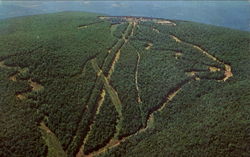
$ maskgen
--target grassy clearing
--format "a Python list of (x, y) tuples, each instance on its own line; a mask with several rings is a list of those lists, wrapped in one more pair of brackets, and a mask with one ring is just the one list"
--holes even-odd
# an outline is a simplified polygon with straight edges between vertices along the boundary
[(48, 152), (47, 157), (67, 157), (67, 155), (64, 151), (59, 141), (53, 132), (51, 132), (51, 130), (43, 123), (45, 122), (42, 122), (39, 127), (40, 127), (42, 134), (47, 146), (48, 146)]

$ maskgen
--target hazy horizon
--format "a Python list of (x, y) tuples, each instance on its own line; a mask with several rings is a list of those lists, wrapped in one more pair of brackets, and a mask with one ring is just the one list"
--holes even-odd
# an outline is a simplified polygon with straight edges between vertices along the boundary
[(111, 15), (117, 15), (138, 16), (157, 17), (161, 18), (181, 20), (185, 20), (227, 27), (241, 30), (250, 31), (250, 2), (246, 1), (72, 1), (74, 2), (68, 1), (0, 1), (0, 19), (3, 19), (13, 17), (30, 15), (59, 12), (66, 11), (80, 11), (101, 13)]

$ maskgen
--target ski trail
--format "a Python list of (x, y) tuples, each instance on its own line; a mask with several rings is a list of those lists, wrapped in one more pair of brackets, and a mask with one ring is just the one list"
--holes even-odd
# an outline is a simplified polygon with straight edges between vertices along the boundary
[(117, 93), (114, 88), (110, 85), (108, 78), (106, 77), (105, 76), (103, 72), (99, 67), (96, 61), (97, 60), (92, 60), (92, 65), (96, 72), (101, 78), (104, 84), (104, 86), (109, 95), (110, 95), (112, 103), (114, 104), (119, 115), (122, 116), (121, 107), (121, 102)]
[[(122, 34), (122, 40), (124, 40), (125, 41), (122, 46), (118, 49), (113, 60), (112, 61), (110, 69), (108, 71), (108, 76), (106, 77), (103, 72), (98, 65), (96, 61), (96, 59), (92, 59), (91, 62), (93, 67), (96, 72), (98, 77), (102, 77), (101, 78), (104, 84), (104, 86), (106, 90), (110, 96), (112, 103), (113, 103), (120, 118), (121, 120), (122, 118), (121, 105), (122, 105), (121, 101), (119, 98), (118, 94), (112, 86), (110, 85), (109, 81), (111, 77), (113, 72), (114, 72), (115, 66), (118, 61), (120, 57), (121, 50), (123, 47), (128, 41), (128, 39), (126, 39), (125, 35), (128, 30), (129, 26), (128, 26), (125, 32), (125, 33)], [(86, 156), (84, 153), (84, 147), (87, 137), (85, 137), (84, 141), (77, 154), (76, 157)], [(119, 122), (116, 128), (117, 132), (119, 132)], [(133, 30), (132, 30), (130, 36), (133, 32)], [(92, 125), (91, 127), (90, 125), (90, 131), (91, 129)], [(119, 41), (120, 40), (116, 41), (119, 42)], [(109, 52), (111, 51), (110, 49)], [(130, 24), (131, 26), (131, 23)], [(106, 62), (106, 59), (105, 60)]]
[[(120, 122), (122, 118), (121, 106), (122, 104), (119, 98), (118, 94), (110, 84), (109, 81), (114, 71), (115, 66), (118, 61), (120, 57), (121, 50), (126, 44), (129, 40), (128, 38), (126, 39), (125, 35), (128, 30), (129, 26), (128, 27), (124, 34), (123, 32), (122, 38), (124, 41), (124, 43), (117, 52), (113, 61), (112, 62), (111, 67), (108, 73), (108, 75), (106, 78), (102, 70), (101, 70), (94, 59), (92, 62), (92, 64), (97, 73), (103, 80), (106, 91), (107, 91), (111, 98), (112, 103), (114, 104), (120, 118), (119, 119)], [(120, 140), (115, 139), (115, 138), (119, 132), (120, 123), (118, 122), (117, 126), (116, 127), (116, 133), (114, 137), (102, 148), (87, 155), (83, 153), (78, 153), (78, 156), (76, 157), (93, 157), (91, 156), (101, 153), (99, 152), (104, 152), (106, 149), (107, 148), (114, 145), (118, 145), (120, 144)], [(127, 36), (129, 37), (133, 35), (134, 35), (134, 31), (136, 24), (136, 22), (130, 22), (129, 25), (133, 25), (131, 33)]]
[[(167, 104), (171, 102), (174, 98), (181, 90), (183, 86), (191, 82), (192, 81), (197, 81), (202, 79), (196, 76), (196, 72), (190, 72), (189, 78), (179, 83), (173, 88), (168, 92), (160, 104), (161, 105), (155, 106), (157, 107), (150, 111), (147, 117), (146, 126), (140, 129), (134, 134), (127, 136), (123, 137), (119, 140), (116, 140), (114, 143), (114, 140), (111, 140), (106, 146), (95, 152), (94, 152), (87, 157), (91, 157), (94, 155), (98, 155), (102, 153), (103, 153), (109, 149), (111, 149), (120, 145), (120, 143), (121, 143), (133, 136), (135, 136), (149, 129), (154, 120), (153, 115), (154, 113), (158, 111), (162, 111), (166, 106)], [(184, 42), (175, 36), (171, 35), (172, 39), (173, 39), (177, 42), (184, 43), (188, 45), (190, 45), (198, 50), (204, 54), (211, 59), (225, 66), (225, 77), (221, 80), (225, 81), (229, 78), (233, 76), (232, 72), (231, 71), (231, 66), (227, 64), (225, 64), (221, 61), (207, 52), (201, 48), (195, 45), (185, 42)], [(212, 71), (218, 71), (218, 69), (213, 68), (215, 67), (210, 67), (209, 70)], [(153, 30), (159, 33), (159, 30), (155, 29)], [(180, 56), (182, 54), (176, 54), (176, 57)], [(136, 83), (137, 81), (137, 77), (135, 77)], [(137, 85), (136, 89), (138, 87)], [(136, 73), (135, 76), (137, 75)]]
[[(179, 43), (183, 43), (192, 47), (196, 49), (206, 55), (206, 56), (214, 61), (216, 61), (216, 62), (221, 64), (224, 65), (224, 71), (225, 69), (224, 75), (224, 79), (223, 77), (222, 81), (226, 81), (227, 80), (231, 77), (233, 76), (232, 69), (230, 65), (226, 64), (222, 61), (214, 56), (210, 54), (206, 51), (200, 47), (196, 45), (183, 41), (177, 37), (173, 35), (170, 35), (171, 38), (175, 40), (175, 41)], [(215, 70), (210, 68), (212, 72), (213, 71)]]
[[(83, 153), (84, 155), (84, 147), (89, 137), (89, 136), (94, 124), (94, 120), (93, 119), (93, 123), (90, 124), (88, 133), (87, 134), (85, 138), (84, 139), (83, 143), (78, 152), (76, 155), (76, 157), (81, 157), (82, 155)], [(106, 96), (105, 89), (102, 89), (100, 96), (100, 99), (97, 103), (97, 108), (94, 119), (96, 116), (97, 115), (98, 115), (100, 111), (100, 107), (101, 107), (105, 99), (105, 94)]]
[(131, 135), (122, 137), (121, 139), (117, 140), (115, 140), (115, 142), (111, 140), (106, 146), (97, 151), (92, 153), (88, 156), (86, 157), (90, 157), (98, 155), (105, 152), (106, 151), (110, 149), (114, 148), (118, 146), (123, 142), (130, 138), (139, 134), (145, 131), (151, 127), (153, 123), (154, 119), (153, 114), (158, 111), (161, 111), (169, 102), (173, 100), (173, 99), (181, 89), (182, 87), (193, 80), (194, 80), (194, 77), (192, 77), (176, 85), (177, 87), (174, 88), (167, 93), (162, 102), (158, 105), (156, 109), (152, 110), (148, 115), (146, 123), (146, 126), (141, 128), (135, 133)]
[[(31, 88), (31, 90), (27, 90), (22, 92), (17, 92), (15, 95), (17, 99), (22, 100), (23, 100), (27, 98), (26, 94), (28, 94), (30, 92), (36, 91), (35, 92), (43, 90), (45, 88), (42, 85), (34, 81), (33, 82), (31, 78), (27, 80), (28, 83)], [(8, 79), (14, 82), (15, 82), (19, 81), (17, 79), (18, 74), (23, 73), (24, 73), (28, 72), (28, 68), (22, 68), (18, 66), (9, 66), (4, 63), (4, 61), (1, 61), (0, 63), (0, 67), (2, 68), (9, 69), (13, 69), (18, 71), (14, 74), (8, 77)]]
[(140, 95), (138, 83), (138, 72), (140, 60), (140, 55), (138, 51), (137, 52), (137, 59), (135, 73), (135, 82), (137, 94), (137, 102), (141, 104), (142, 102)]
[(48, 147), (48, 151), (47, 156), (60, 157), (67, 157), (67, 155), (64, 151), (62, 147), (60, 142), (54, 133), (46, 126), (44, 122), (41, 122), (39, 127), (41, 130), (43, 136), (43, 140), (44, 139), (46, 144)]

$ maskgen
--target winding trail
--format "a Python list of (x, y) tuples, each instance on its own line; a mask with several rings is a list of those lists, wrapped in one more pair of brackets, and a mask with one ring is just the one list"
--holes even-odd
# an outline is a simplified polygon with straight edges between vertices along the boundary
[[(221, 80), (219, 81), (225, 81), (229, 79), (229, 78), (233, 76), (232, 69), (230, 65), (224, 63), (224, 62), (210, 54), (206, 51), (200, 47), (198, 46), (184, 41), (174, 35), (170, 35), (171, 38), (177, 42), (182, 43), (183, 43), (192, 47), (196, 49), (206, 55), (206, 56), (214, 61), (216, 61), (216, 62), (221, 64), (224, 65), (224, 70), (225, 70), (224, 74), (224, 78)], [(213, 72), (214, 71), (216, 70), (213, 68), (209, 68), (209, 70)]]
[(161, 103), (154, 108), (154, 109), (149, 112), (147, 117), (146, 126), (141, 128), (134, 134), (127, 136), (123, 137), (119, 140), (112, 140), (104, 147), (88, 156), (89, 157), (95, 156), (100, 154), (103, 153), (109, 149), (110, 149), (114, 148), (118, 146), (123, 142), (130, 138), (139, 134), (146, 131), (147, 130), (152, 127), (154, 119), (154, 116), (153, 116), (155, 112), (162, 111), (166, 106), (168, 104), (174, 99), (177, 94), (181, 91), (182, 87), (189, 83), (193, 82), (191, 81), (197, 81), (201, 79), (194, 74), (192, 75), (187, 79), (177, 84), (171, 89), (169, 90), (163, 99)]
[(141, 128), (135, 133), (131, 135), (125, 136), (118, 140), (116, 139), (112, 139), (106, 146), (102, 148), (97, 151), (93, 152), (85, 157), (91, 157), (96, 156), (102, 153), (103, 153), (109, 149), (110, 149), (114, 148), (118, 146), (123, 142), (134, 136), (135, 136), (141, 133), (146, 131), (147, 130), (152, 127), (154, 119), (153, 114), (158, 111), (160, 111), (174, 98), (184, 85), (194, 80), (194, 77), (192, 77), (176, 85), (176, 87), (169, 91), (163, 99), (161, 103), (158, 106), (157, 104), (157, 108), (156, 108), (149, 113), (147, 118), (146, 125), (146, 126)]
[[(140, 58), (140, 53), (137, 51), (136, 50), (137, 54), (137, 58), (135, 72), (135, 83), (137, 94), (137, 101), (140, 105), (142, 102), (140, 95), (138, 83), (138, 73), (140, 61), (141, 56)], [(132, 37), (134, 34), (134, 30), (137, 26), (137, 23), (135, 22), (133, 22), (133, 27), (131, 35)]]
[[(30, 78), (26, 81), (28, 82), (30, 87), (31, 87), (31, 90), (27, 90), (22, 92), (17, 92), (15, 95), (17, 99), (22, 100), (27, 99), (26, 93), (27, 95), (30, 92), (37, 92), (42, 90), (45, 88), (42, 85), (34, 81), (33, 82), (31, 78)], [(17, 76), (20, 74), (28, 72), (29, 69), (27, 68), (22, 68), (18, 66), (8, 66), (3, 62), (5, 61), (0, 61), (0, 66), (1, 68), (17, 70), (18, 71), (14, 74), (9, 76), (8, 79), (14, 82), (17, 82), (18, 81)]]
[[(84, 154), (84, 146), (89, 136), (89, 133), (92, 129), (94, 123), (95, 115), (99, 114), (101, 105), (102, 105), (105, 99), (106, 92), (108, 93), (117, 111), (121, 122), (122, 116), (122, 104), (117, 92), (111, 85), (110, 82), (111, 77), (115, 69), (115, 64), (119, 61), (121, 53), (121, 49), (126, 45), (129, 40), (130, 39), (125, 37), (126, 32), (122, 34), (122, 39), (124, 42), (120, 48), (116, 52), (107, 76), (105, 76), (102, 70), (102, 67), (99, 67), (96, 61), (96, 57), (90, 60), (95, 71), (98, 77), (100, 77), (105, 87), (101, 89), (100, 99), (97, 103), (97, 108), (95, 114), (92, 119), (94, 121), (88, 126), (89, 130), (76, 156), (79, 157), (90, 157), (98, 155), (110, 149), (114, 148), (118, 146), (123, 142), (134, 136), (146, 131), (152, 126), (154, 119), (154, 113), (163, 110), (176, 96), (181, 91), (183, 86), (194, 81), (200, 80), (200, 78), (196, 76), (197, 71), (193, 71), (187, 72), (188, 76), (188, 79), (184, 80), (176, 85), (166, 93), (161, 102), (158, 104), (148, 112), (147, 118), (145, 126), (143, 126), (135, 133), (131, 135), (125, 136), (120, 139), (117, 139), (116, 135), (102, 148), (89, 154), (88, 155)], [(62, 147), (59, 141), (53, 132), (41, 121), (40, 127), (43, 133), (46, 143), (49, 147), (49, 153), (56, 153), (51, 156), (62, 157), (67, 156)], [(226, 81), (233, 76), (232, 67), (209, 53), (200, 47), (191, 43), (182, 40), (174, 35), (170, 35), (171, 38), (177, 42), (185, 44), (190, 46), (194, 48), (205, 55), (209, 58), (224, 66), (224, 78), (219, 81)], [(137, 92), (137, 102), (141, 104), (142, 102), (140, 95), (138, 83), (138, 73), (140, 61), (140, 54), (141, 53), (137, 52), (137, 59), (134, 78)], [(19, 67), (11, 67), (4, 64), (4, 61), (0, 61), (0, 67), (2, 68), (11, 69), (15, 68), (18, 72), (10, 77), (9, 75), (9, 80), (16, 82), (18, 74), (21, 73), (26, 72), (26, 70)], [(124, 17), (129, 23), (133, 27), (131, 33), (127, 36), (129, 37), (134, 35), (134, 30), (137, 25), (138, 21), (147, 19), (140, 18)], [(27, 80), (31, 88), (32, 88), (31, 92), (35, 91), (39, 91), (44, 89), (44, 87), (31, 79)], [(165, 20), (161, 21), (157, 20), (156, 23), (161, 24), (170, 24), (175, 26), (176, 24), (170, 21)], [(22, 100), (26, 99), (26, 93), (20, 93), (15, 96), (19, 99)], [(104, 21), (102, 21), (90, 24), (78, 26), (78, 29), (82, 29), (86, 28), (91, 25), (99, 23)], [(210, 67), (207, 69), (211, 72), (216, 72), (221, 70), (216, 67)], [(152, 43), (148, 43), (148, 46), (144, 49), (149, 50), (153, 45)], [(116, 133), (119, 134), (119, 122), (116, 128)], [(176, 52), (176, 59), (183, 54)], [(153, 28), (153, 31), (160, 33), (159, 29)], [(59, 150), (59, 152), (54, 152), (54, 150)], [(111, 50), (107, 53), (110, 54)], [(106, 18), (105, 16), (100, 18)]]
[[(123, 137), (119, 140), (115, 139), (110, 140), (108, 144), (104, 147), (88, 155), (88, 157), (90, 157), (98, 155), (108, 150), (116, 147), (120, 145), (120, 143), (124, 142), (124, 141), (145, 131), (151, 127), (155, 118), (153, 116), (155, 112), (162, 111), (166, 106), (166, 105), (170, 103), (181, 90), (183, 86), (194, 81), (198, 81), (202, 79), (197, 76), (196, 75), (196, 71), (190, 71), (189, 74), (188, 79), (184, 80), (181, 82), (177, 84), (171, 89), (169, 90), (163, 99), (160, 104), (159, 104), (148, 113), (146, 124), (145, 126), (141, 128), (134, 134)], [(232, 69), (230, 65), (226, 64), (204, 50), (200, 47), (187, 42), (183, 42), (182, 40), (177, 37), (173, 35), (169, 36), (177, 42), (184, 43), (184, 44), (189, 45), (198, 50), (204, 54), (209, 58), (219, 63), (224, 65), (225, 69), (224, 78), (220, 81), (225, 81), (229, 79), (229, 78), (233, 76), (231, 69)], [(137, 74), (138, 76), (138, 66), (140, 59), (140, 55), (137, 51), (137, 63), (135, 75), (136, 88), (138, 92), (138, 102), (142, 103), (141, 102), (139, 94), (138, 81)], [(213, 67), (209, 67), (209, 71), (211, 72), (215, 72), (220, 70), (219, 68)], [(182, 55), (182, 54), (177, 52), (175, 55), (176, 59), (178, 59), (178, 57)], [(158, 33), (160, 33), (160, 31), (156, 29), (152, 29)]]
[(175, 96), (180, 92), (182, 87), (187, 84), (194, 80), (195, 78), (195, 76), (192, 76), (188, 78), (189, 79), (184, 80), (181, 82), (177, 84), (171, 89), (169, 91), (163, 99), (161, 103), (160, 102), (160, 107), (155, 111), (162, 111), (169, 102), (172, 101)]

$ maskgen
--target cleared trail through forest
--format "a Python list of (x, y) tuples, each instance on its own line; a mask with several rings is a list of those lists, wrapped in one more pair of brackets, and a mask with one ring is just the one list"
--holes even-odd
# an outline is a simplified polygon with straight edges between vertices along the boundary
[(60, 142), (54, 133), (46, 126), (44, 122), (41, 122), (39, 127), (41, 130), (43, 137), (43, 138), (45, 142), (48, 147), (48, 152), (47, 157), (67, 157), (67, 155), (64, 151), (60, 143)]
[[(91, 153), (88, 157), (96, 156), (108, 150), (118, 146), (123, 142), (133, 136), (135, 136), (145, 131), (150, 128), (152, 123), (153, 123), (153, 115), (155, 112), (162, 111), (166, 106), (168, 104), (174, 99), (177, 94), (181, 91), (182, 87), (191, 82), (200, 80), (200, 78), (196, 76), (196, 72), (194, 72), (190, 75), (189, 75), (188, 79), (184, 80), (183, 81), (179, 83), (167, 92), (161, 103), (151, 110), (148, 114), (146, 123), (145, 127), (140, 128), (136, 133), (128, 136), (122, 137), (121, 139), (117, 140), (113, 139), (109, 141), (109, 142), (106, 146), (95, 152)], [(224, 65), (225, 69), (224, 78), (221, 80), (225, 81), (229, 78), (233, 76), (230, 65), (226, 64), (207, 52), (200, 47), (183, 41), (175, 36), (171, 35), (170, 35), (176, 42), (180, 42), (189, 45), (198, 50), (204, 54), (211, 59), (219, 63)], [(137, 82), (138, 64), (140, 60), (140, 55), (138, 54), (136, 71), (135, 75), (136, 87), (139, 95), (139, 90)], [(212, 67), (208, 67), (211, 72), (217, 71), (219, 70)], [(158, 33), (160, 33), (160, 31), (156, 29), (152, 29)], [(139, 103), (142, 100), (138, 100)], [(140, 98), (138, 94), (138, 99)], [(177, 58), (180, 54), (176, 54), (178, 55)]]
[[(104, 86), (111, 99), (112, 103), (114, 104), (119, 116), (119, 121), (116, 127), (116, 133), (112, 139), (110, 139), (108, 143), (102, 148), (89, 154), (84, 154), (84, 145), (82, 146), (80, 151), (78, 152), (76, 156), (79, 157), (86, 157), (86, 156), (90, 157), (94, 155), (99, 154), (104, 151), (108, 147), (111, 145), (120, 143), (118, 142), (120, 141), (116, 139), (120, 129), (120, 123), (122, 119), (122, 111), (121, 113), (122, 105), (121, 107), (122, 104), (119, 98), (118, 94), (110, 84), (109, 82), (113, 72), (114, 72), (115, 66), (116, 64), (119, 60), (121, 52), (121, 49), (128, 43), (129, 39), (130, 36), (134, 35), (134, 30), (136, 26), (136, 23), (134, 22), (130, 22), (129, 25), (126, 30), (122, 35), (122, 40), (124, 40), (124, 42), (122, 46), (116, 51), (114, 59), (112, 61), (110, 69), (108, 70), (108, 74), (109, 75), (105, 76), (102, 70), (98, 65), (96, 61), (97, 60), (92, 60), (92, 64), (97, 73), (102, 79), (104, 83)], [(126, 38), (125, 34), (127, 34), (128, 29), (132, 24), (132, 29), (130, 33)]]
[(104, 74), (102, 70), (99, 67), (96, 61), (97, 60), (93, 60), (91, 61), (94, 68), (96, 72), (102, 80), (104, 84), (104, 86), (110, 96), (112, 103), (114, 104), (117, 111), (120, 116), (122, 116), (121, 109), (121, 102), (119, 98), (118, 94), (112, 86), (110, 85), (109, 80)]
[(103, 153), (109, 149), (110, 149), (114, 148), (118, 146), (123, 142), (134, 136), (135, 136), (145, 131), (151, 127), (153, 123), (153, 114), (158, 111), (161, 111), (177, 94), (181, 89), (182, 87), (183, 86), (192, 81), (194, 77), (192, 77), (184, 81), (179, 84), (175, 85), (178, 86), (172, 89), (174, 90), (170, 90), (164, 98), (162, 102), (155, 109), (150, 112), (149, 113), (147, 117), (146, 126), (141, 128), (135, 133), (131, 135), (122, 137), (121, 139), (117, 140), (114, 139), (110, 141), (109, 142), (106, 146), (97, 151), (92, 153), (87, 156), (88, 157), (96, 156), (102, 153)]
[[(106, 146), (102, 148), (97, 151), (95, 151), (89, 154), (84, 156), (84, 154), (82, 157), (90, 157), (98, 155), (105, 152), (107, 150), (115, 147), (120, 145), (120, 143), (126, 140), (131, 137), (136, 135), (142, 132), (147, 130), (151, 125), (149, 125), (153, 123), (153, 114), (154, 112), (162, 109), (163, 107), (161, 106), (164, 106), (174, 98), (174, 97), (180, 89), (176, 89), (175, 91), (170, 91), (172, 92), (168, 93), (165, 99), (167, 99), (162, 105), (161, 103), (159, 107), (158, 105), (158, 108), (148, 114), (146, 125), (146, 126), (141, 128), (134, 134), (123, 137), (120, 139), (116, 139), (114, 138), (109, 141), (106, 145)], [(138, 53), (137, 63), (136, 70), (135, 74), (136, 88), (138, 92), (138, 102), (142, 103), (139, 95), (138, 78), (137, 79), (138, 71), (138, 66), (140, 59), (140, 54)], [(134, 34), (134, 28), (136, 27), (136, 23), (133, 23), (133, 28), (131, 34), (131, 35)], [(125, 41), (124, 45), (122, 47), (129, 41), (125, 39), (125, 36), (123, 36), (123, 38)], [(81, 157), (82, 156), (77, 155), (77, 157)], [(152, 46), (151, 44), (150, 48)], [(101, 72), (102, 74), (102, 71)]]
[[(30, 77), (28, 80), (26, 80), (31, 88), (31, 90), (27, 90), (19, 92), (16, 92), (16, 98), (20, 100), (28, 99), (26, 95), (31, 92), (35, 91), (36, 92), (43, 90), (45, 88), (42, 85), (37, 82), (33, 81)], [(13, 74), (8, 77), (8, 79), (14, 82), (17, 82), (18, 81), (17, 76), (20, 74), (27, 73), (29, 69), (27, 68), (22, 68), (18, 66), (10, 66), (6, 65), (4, 61), (0, 61), (0, 67), (2, 68), (16, 70), (16, 73)]]
[[(140, 105), (142, 102), (140, 95), (140, 92), (138, 82), (138, 75), (140, 60), (141, 56), (140, 58), (140, 54), (137, 50), (136, 52), (137, 54), (137, 58), (135, 70), (135, 76), (134, 74), (135, 80), (135, 86), (137, 93), (137, 101)], [(135, 22), (133, 22), (133, 27), (131, 35), (132, 36), (134, 35), (134, 31), (137, 26), (137, 23)], [(134, 46), (133, 47), (136, 49)], [(153, 47), (153, 44), (152, 45)]]
[(140, 61), (140, 54), (137, 50), (137, 59), (135, 73), (135, 83), (137, 94), (137, 102), (141, 104), (142, 102), (140, 95), (140, 92), (138, 82), (138, 73)]
[[(122, 108), (122, 104), (120, 99), (119, 98), (118, 94), (115, 90), (110, 84), (109, 82), (112, 75), (115, 69), (115, 66), (116, 64), (119, 60), (121, 52), (121, 50), (128, 41), (128, 37), (131, 36), (134, 32), (133, 28), (127, 38), (125, 35), (127, 33), (129, 26), (134, 25), (131, 27), (134, 27), (136, 25), (132, 23), (129, 23), (129, 25), (124, 33), (122, 33), (122, 38), (120, 39), (124, 40), (124, 43), (122, 45), (115, 53), (114, 59), (111, 61), (111, 65), (108, 71), (108, 72), (107, 76), (105, 76), (102, 70), (103, 67), (100, 68), (97, 63), (96, 60), (97, 59), (92, 59), (91, 62), (93, 67), (97, 74), (97, 76), (101, 78), (104, 84), (104, 89), (103, 88), (101, 93), (105, 92), (103, 90), (105, 89), (105, 90), (109, 95), (111, 99), (111, 101), (114, 105), (119, 116), (119, 122), (122, 118), (122, 111), (121, 113)], [(90, 156), (92, 155), (91, 153), (88, 155), (84, 154), (84, 146), (87, 140), (89, 133), (91, 130), (94, 123), (94, 121), (90, 126), (88, 133), (84, 139), (82, 146), (81, 145), (80, 149), (76, 155), (78, 157), (86, 156)], [(103, 101), (102, 99), (97, 108), (97, 113), (96, 111), (95, 115), (98, 114), (98, 107), (99, 109), (104, 100)], [(119, 123), (118, 123), (116, 128), (116, 132), (119, 132)], [(110, 52), (114, 47), (109, 50), (109, 53), (105, 59), (104, 62), (105, 63), (107, 58), (110, 53)], [(118, 44), (119, 40), (118, 40), (116, 44), (114, 46)], [(109, 140), (112, 141), (112, 139)]]
[[(225, 69), (224, 75), (224, 79), (223, 77), (222, 81), (226, 81), (227, 80), (231, 77), (233, 76), (232, 70), (231, 66), (225, 63), (219, 59), (210, 54), (206, 51), (200, 47), (194, 44), (186, 42), (182, 40), (174, 35), (170, 35), (170, 37), (176, 41), (176, 42), (183, 43), (192, 47), (196, 49), (206, 55), (206, 56), (214, 61), (215, 61), (220, 64), (224, 65), (224, 71)], [(214, 71), (215, 69), (210, 67), (210, 71)]]
[[(76, 156), (77, 157), (81, 157), (82, 155), (83, 153), (84, 155), (84, 147), (90, 135), (90, 131), (92, 130), (94, 124), (94, 120), (93, 123), (90, 124), (88, 133), (87, 134), (83, 141), (83, 143), (80, 148)], [(106, 93), (104, 88), (103, 88), (100, 95), (100, 99), (97, 103), (97, 110), (95, 114), (95, 117), (98, 113), (99, 115), (100, 109), (100, 108), (102, 105), (105, 99), (105, 97)]]
[[(109, 49), (102, 64), (100, 68), (102, 70), (98, 70), (99, 66), (95, 64), (96, 60), (95, 62), (96, 57), (95, 57), (88, 61), (92, 62), (93, 69), (97, 71), (97, 75), (94, 86), (93, 86), (89, 96), (86, 102), (89, 103), (90, 98), (93, 93), (93, 90), (95, 90), (98, 78), (101, 76), (103, 67), (107, 61), (108, 57), (110, 54), (112, 49), (114, 49), (117, 44), (121, 41), (117, 40), (116, 44), (113, 45), (113, 47)], [(83, 138), (83, 142), (78, 151), (76, 155), (77, 157), (84, 156), (84, 145), (87, 140), (86, 138), (91, 130), (98, 110), (101, 106), (103, 102), (102, 103), (96, 104), (94, 105), (98, 105), (96, 109), (97, 109), (92, 115), (92, 116), (89, 121), (88, 132)], [(121, 102), (116, 91), (110, 86), (110, 88), (107, 88), (113, 92), (106, 90), (108, 93), (113, 94), (109, 96), (111, 96), (111, 100), (115, 100), (111, 102), (113, 102), (118, 113), (121, 118)], [(115, 67), (115, 63), (119, 60), (120, 55), (120, 51), (124, 44), (115, 52), (115, 56), (113, 60), (110, 68), (108, 71), (108, 76), (106, 77), (105, 75), (105, 78), (107, 79), (108, 83), (113, 72)], [(70, 140), (70, 144), (67, 146), (66, 151), (70, 145), (74, 144), (74, 142), (79, 134), (79, 128), (84, 115), (82, 114), (74, 134), (73, 138)], [(122, 36), (121, 40), (125, 40), (125, 34), (128, 28), (128, 26), (126, 30), (123, 34), (122, 32)], [(105, 89), (102, 89), (101, 93), (99, 96), (100, 98), (103, 92), (103, 90)], [(105, 81), (104, 84), (105, 86)]]

